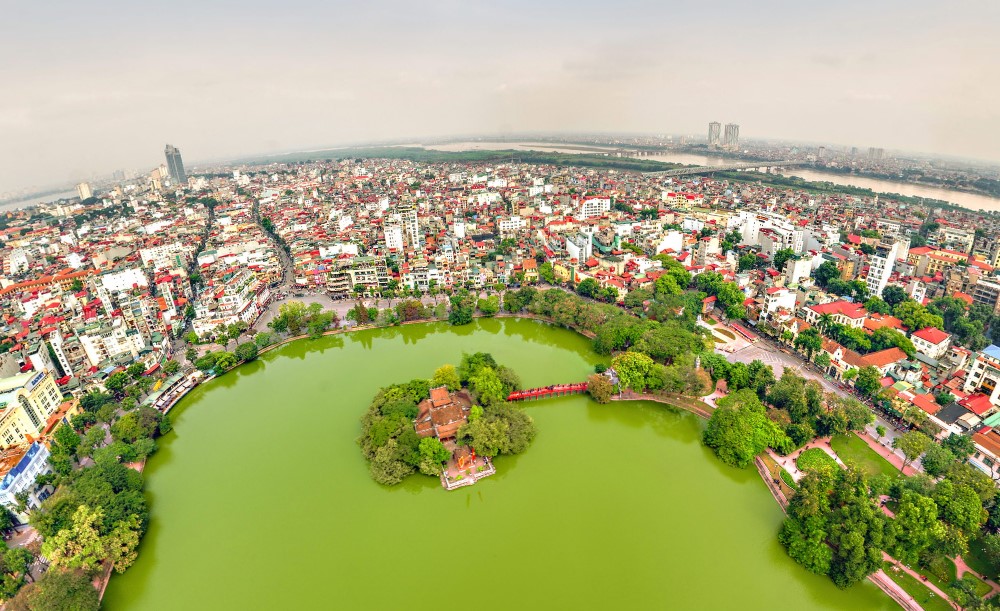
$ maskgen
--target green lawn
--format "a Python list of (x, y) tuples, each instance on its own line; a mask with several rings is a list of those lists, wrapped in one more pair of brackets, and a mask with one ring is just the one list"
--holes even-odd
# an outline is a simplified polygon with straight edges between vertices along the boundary
[(942, 556), (935, 556), (929, 560), (925, 566), (921, 567), (920, 572), (928, 577), (928, 579), (946, 593), (952, 582), (956, 580), (957, 572), (954, 562), (949, 558)]
[(988, 578), (995, 579), (1000, 573), (1000, 568), (990, 562), (984, 553), (982, 541), (978, 538), (969, 541), (969, 552), (962, 557), (970, 567), (974, 570)]
[(860, 467), (870, 477), (882, 473), (892, 477), (900, 476), (900, 471), (875, 451), (863, 440), (852, 432), (845, 435), (838, 435), (833, 437), (831, 441), (831, 447), (845, 464), (854, 464)]
[(927, 611), (950, 611), (954, 609), (944, 600), (935, 594), (927, 587), (919, 581), (903, 571), (896, 571), (891, 563), (885, 563), (884, 568), (886, 574), (909, 594)]
[(789, 472), (782, 468), (779, 474), (780, 479), (790, 488), (793, 490), (797, 490), (797, 485)]
[(976, 593), (979, 597), (983, 597), (991, 591), (992, 587), (988, 584), (970, 573), (966, 572), (963, 576), (962, 579), (973, 584), (975, 588)]
[(811, 448), (802, 452), (796, 460), (797, 467), (802, 471), (806, 472), (820, 468), (827, 467), (836, 470), (838, 467), (836, 461), (820, 448)]
[(715, 331), (720, 334), (732, 340), (736, 339), (735, 335), (731, 332), (725, 329), (721, 328), (716, 328)]

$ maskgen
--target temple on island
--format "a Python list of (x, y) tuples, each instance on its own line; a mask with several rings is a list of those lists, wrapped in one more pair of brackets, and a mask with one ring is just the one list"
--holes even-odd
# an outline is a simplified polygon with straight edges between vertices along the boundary
[(414, 422), (415, 431), (421, 438), (434, 437), (441, 441), (451, 454), (440, 477), (443, 486), (449, 490), (473, 484), (480, 479), (496, 473), (489, 457), (477, 456), (474, 449), (467, 445), (458, 445), (456, 439), (458, 430), (467, 423), (472, 405), (472, 398), (465, 389), (451, 394), (445, 386), (430, 389), (430, 397), (418, 403), (418, 414)]

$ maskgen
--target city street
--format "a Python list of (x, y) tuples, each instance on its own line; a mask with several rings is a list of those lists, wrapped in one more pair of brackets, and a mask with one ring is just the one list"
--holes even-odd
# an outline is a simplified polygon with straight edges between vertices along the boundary
[[(780, 378), (786, 369), (790, 369), (807, 379), (818, 381), (826, 391), (849, 397), (856, 398), (852, 393), (825, 377), (807, 365), (796, 355), (786, 348), (780, 348), (761, 338), (757, 343), (748, 345), (731, 353), (716, 349), (718, 353), (722, 354), (732, 362), (740, 362), (748, 364), (755, 360), (759, 360), (772, 367), (776, 377)], [(865, 429), (873, 439), (878, 439), (875, 428), (880, 425), (886, 430), (885, 434), (880, 441), (884, 446), (891, 449), (893, 440), (902, 433), (878, 414), (874, 411), (875, 421)], [(919, 459), (913, 463), (914, 468), (920, 468)], [(902, 453), (895, 449), (894, 453), (902, 458)]]

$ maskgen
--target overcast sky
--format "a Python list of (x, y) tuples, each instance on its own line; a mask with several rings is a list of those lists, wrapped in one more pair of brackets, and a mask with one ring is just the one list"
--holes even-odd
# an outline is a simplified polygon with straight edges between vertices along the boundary
[(154, 3), (127, 1), (0, 1), (0, 192), (68, 182), (121, 168), (149, 169), (162, 161), (166, 142), (180, 148), (189, 167), (199, 161), (371, 139), (510, 131), (616, 131), (702, 134), (711, 120), (740, 123), (743, 138), (772, 137), (959, 155), (1000, 161), (1000, 1), (783, 1), (650, 2), (577, 0), (573, 2), (432, 0), (389, 2), (170, 0)]

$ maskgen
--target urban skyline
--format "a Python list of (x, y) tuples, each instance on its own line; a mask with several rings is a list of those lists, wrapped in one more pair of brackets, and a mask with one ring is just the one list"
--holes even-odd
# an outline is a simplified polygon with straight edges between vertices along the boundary
[[(0, 52), (23, 59), (4, 68), (6, 96), (0, 103), (0, 129), (6, 146), (0, 153), (0, 192), (56, 183), (73, 184), (93, 174), (125, 167), (147, 167), (156, 162), (155, 151), (166, 141), (183, 142), (190, 162), (408, 136), (542, 131), (583, 132), (704, 133), (704, 124), (715, 117), (732, 116), (758, 136), (871, 146), (999, 161), (1000, 126), (990, 119), (1000, 85), (981, 76), (996, 72), (1000, 50), (989, 26), (1000, 21), (1000, 6), (966, 2), (956, 9), (929, 3), (784, 7), (733, 3), (710, 7), (629, 4), (611, 14), (595, 3), (581, 3), (569, 14), (560, 6), (511, 2), (499, 17), (494, 9), (476, 5), (457, 12), (444, 2), (420, 8), (397, 2), (380, 8), (299, 2), (281, 9), (260, 1), (241, 7), (237, 28), (224, 8), (197, 6), (181, 0), (176, 16), (163, 16), (150, 25), (146, 13), (126, 4), (106, 12), (68, 4), (55, 26), (51, 6), (16, 6), (0, 41)], [(674, 23), (717, 22), (708, 41), (697, 28), (676, 28), (667, 44), (653, 34), (667, 17)], [(332, 20), (354, 24), (342, 37), (320, 36), (321, 24)], [(577, 43), (581, 32), (600, 31), (600, 40), (584, 49)], [(94, 45), (89, 33), (97, 28), (114, 31)], [(62, 42), (54, 46), (36, 33), (46, 28)], [(200, 16), (195, 22), (178, 17), (189, 9)], [(173, 43), (181, 33), (187, 42), (180, 50)], [(453, 53), (455, 45), (469, 47), (471, 53)], [(266, 27), (267, 37), (245, 36)], [(74, 47), (72, 59), (57, 50)], [(746, 72), (748, 64), (769, 68)], [(109, 29), (104, 13), (114, 14)]]

